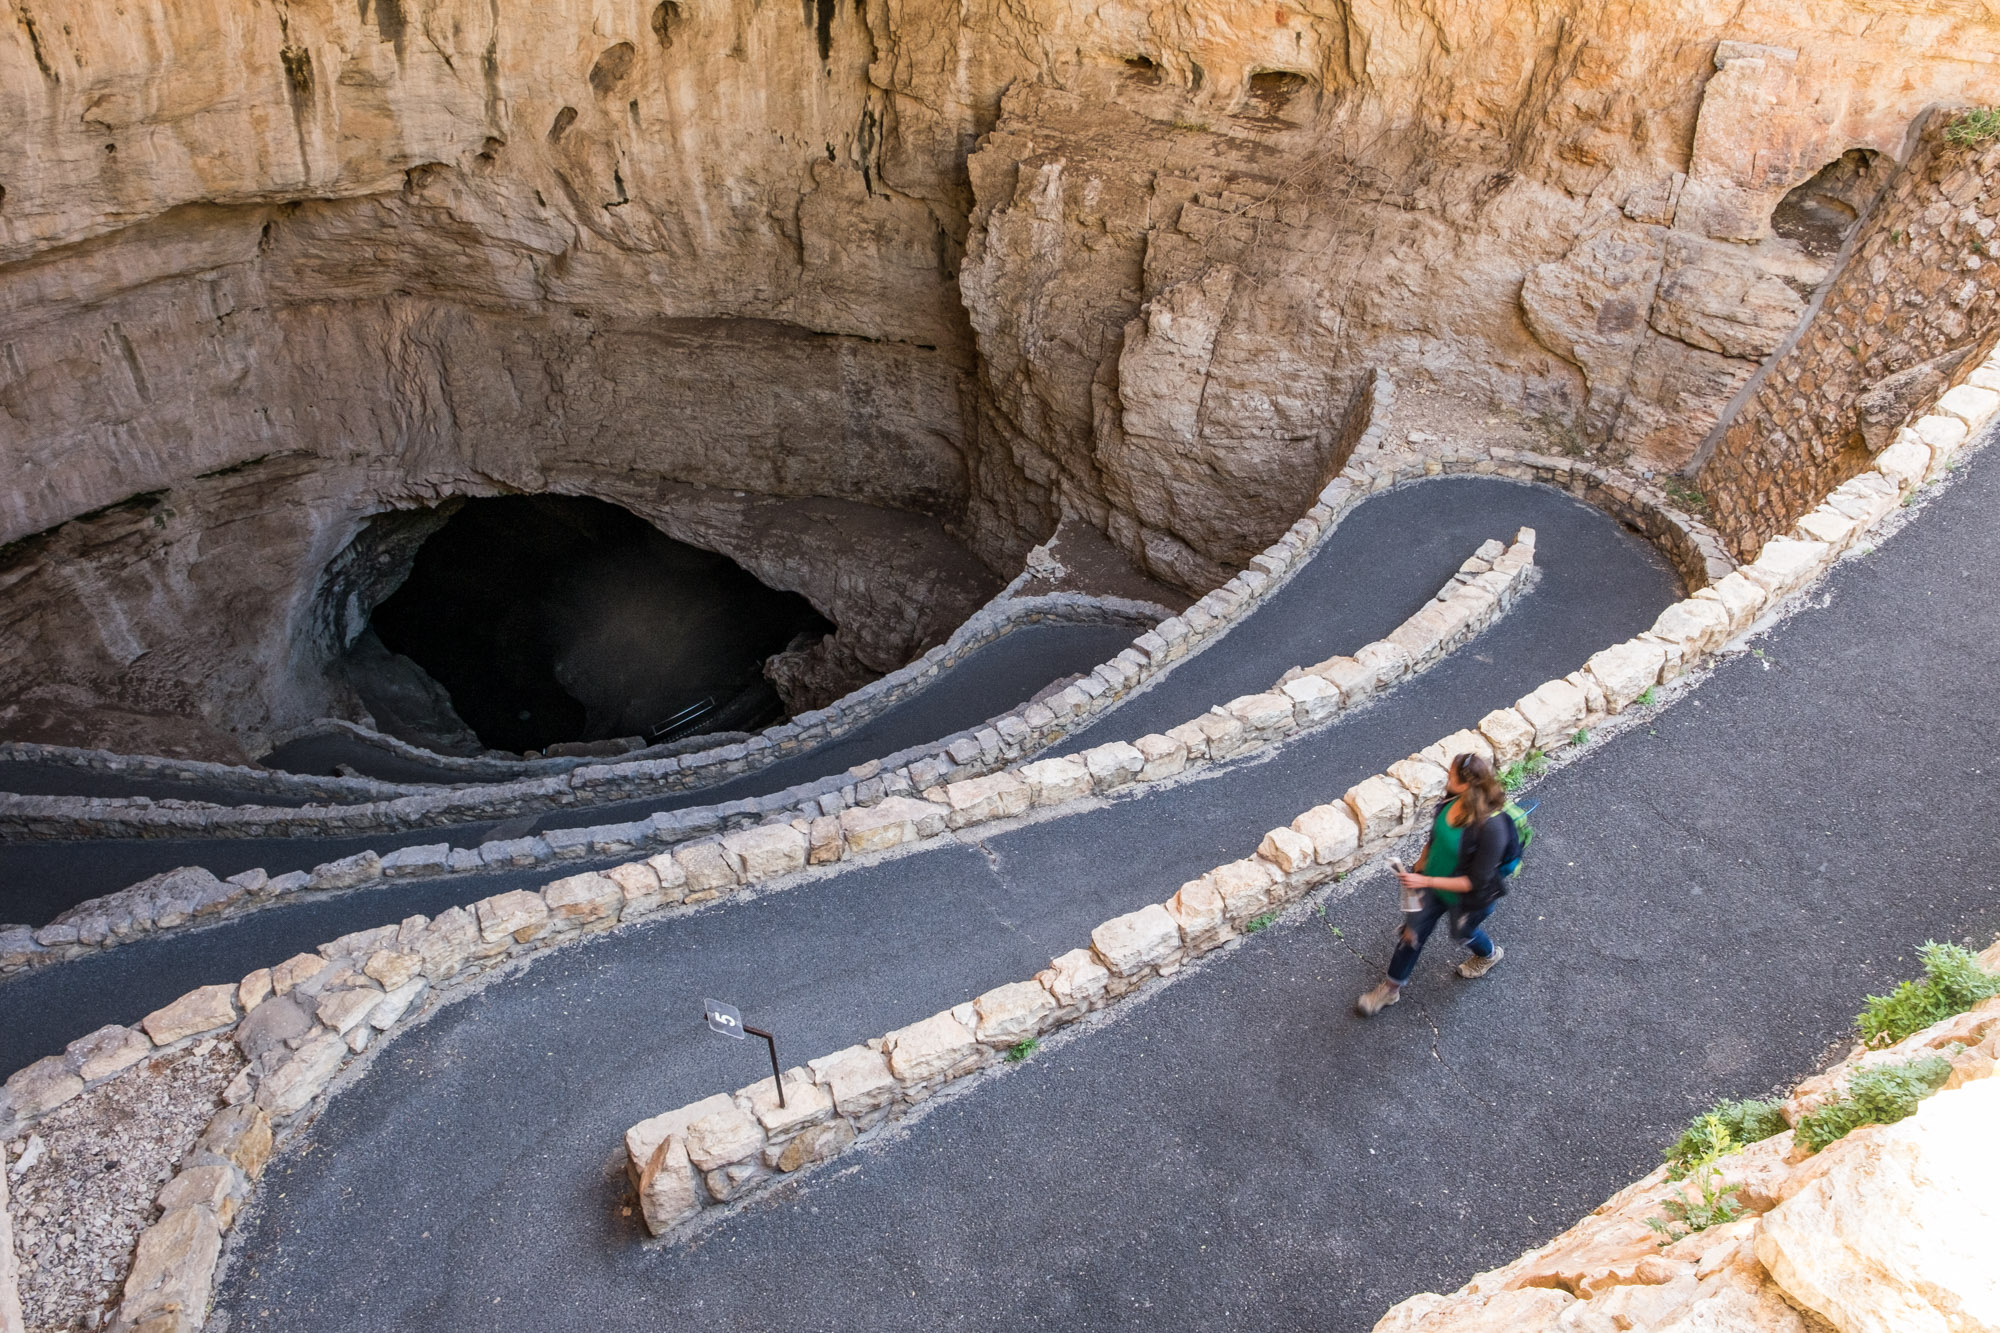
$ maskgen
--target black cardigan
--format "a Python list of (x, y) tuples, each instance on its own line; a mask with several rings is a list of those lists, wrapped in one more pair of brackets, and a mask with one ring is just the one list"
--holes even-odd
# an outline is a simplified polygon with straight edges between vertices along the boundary
[(1489, 905), (1508, 891), (1500, 870), (1515, 837), (1511, 817), (1502, 810), (1489, 817), (1478, 830), (1466, 829), (1461, 834), (1456, 874), (1468, 878), (1473, 886), (1462, 900), (1465, 907), (1474, 908)]

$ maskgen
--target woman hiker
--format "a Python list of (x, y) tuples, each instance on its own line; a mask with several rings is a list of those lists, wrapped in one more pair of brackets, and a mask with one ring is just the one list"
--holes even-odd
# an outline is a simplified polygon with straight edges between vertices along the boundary
[(1506, 795), (1488, 759), (1466, 752), (1455, 757), (1447, 770), (1446, 798), (1435, 816), (1431, 835), (1415, 872), (1399, 871), (1398, 877), (1404, 890), (1423, 890), (1418, 909), (1406, 912), (1386, 979), (1356, 1000), (1356, 1012), (1367, 1018), (1396, 1002), (1439, 918), (1448, 918), (1452, 937), (1470, 946), (1472, 956), (1459, 965), (1459, 974), (1470, 979), (1485, 975), (1505, 954), (1480, 927), (1507, 888), (1500, 868), (1514, 858), (1517, 836), (1512, 819), (1505, 813)]

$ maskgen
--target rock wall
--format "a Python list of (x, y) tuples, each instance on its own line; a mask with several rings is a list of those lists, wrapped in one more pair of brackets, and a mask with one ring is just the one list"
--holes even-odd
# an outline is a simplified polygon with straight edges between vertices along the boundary
[[(503, 489), (639, 494), (702, 485), (763, 502), (836, 501), (918, 516), (927, 553), (949, 539), (1005, 574), (1068, 513), (1100, 527), (1150, 573), (1200, 592), (1243, 566), (1341, 464), (1350, 403), (1375, 368), (1421, 378), (1544, 423), (1555, 443), (1678, 466), (1755, 363), (1788, 332), (1824, 262), (1769, 221), (1791, 191), (1853, 151), (1893, 154), (1916, 112), (1938, 98), (2000, 101), (2000, 71), (1965, 54), (1993, 49), (2000, 18), (1937, 3), (1854, 16), (1795, 1), (1650, 0), (1611, 13), (1579, 1), (1441, 11), (1406, 0), (1204, 0), (1170, 5), (828, 0), (806, 7), (615, 0), (610, 5), (314, 0), (246, 12), (215, 0), (148, 0), (115, 12), (73, 0), (25, 0), (0, 43), (0, 426), (0, 541), (72, 542), (72, 568), (49, 570), (16, 548), (0, 611), (36, 633), (0, 672), (11, 731), (92, 708), (93, 738), (179, 727), (211, 753), (341, 706), (300, 637), (314, 577), (370, 512)], [(847, 645), (845, 670), (874, 670), (927, 641), (909, 609), (930, 592), (906, 559), (825, 577), (875, 588), (861, 611), (765, 571), (825, 567), (859, 538), (765, 550), (769, 509), (729, 554), (848, 626), (891, 606), (893, 631)], [(96, 536), (57, 528), (140, 497), (179, 538), (166, 553), (95, 568)], [(211, 503), (211, 480), (277, 476)], [(675, 536), (732, 526), (685, 519)]]
[(1946, 110), (1932, 117), (1912, 155), (1867, 223), (1815, 319), (1766, 371), (1701, 463), (1697, 482), (1712, 504), (1715, 524), (1740, 554), (1790, 526), (1828, 490), (1860, 472), (1946, 389), (1974, 369), (2000, 339), (2000, 270), (1988, 248), (2000, 220), (2000, 143), (1959, 144), (1949, 136), (1957, 114)]

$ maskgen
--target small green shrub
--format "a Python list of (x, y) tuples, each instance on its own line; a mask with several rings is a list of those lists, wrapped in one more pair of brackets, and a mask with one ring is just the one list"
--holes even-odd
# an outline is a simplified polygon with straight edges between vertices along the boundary
[(1579, 728), (1571, 738), (1571, 743), (1580, 746), (1589, 743), (1591, 733), (1588, 728)]
[(1666, 1216), (1647, 1219), (1647, 1226), (1661, 1236), (1660, 1246), (1664, 1247), (1699, 1231), (1736, 1220), (1745, 1212), (1733, 1199), (1738, 1187), (1722, 1184), (1719, 1172), (1709, 1167), (1696, 1176), (1699, 1197), (1691, 1201), (1683, 1195), (1663, 1201), (1662, 1209)]
[(1696, 514), (1706, 514), (1709, 509), (1709, 501), (1705, 494), (1684, 477), (1671, 474), (1662, 479), (1662, 486), (1669, 498), (1681, 508)]
[(1005, 1055), (1005, 1060), (1010, 1063), (1018, 1063), (1027, 1059), (1039, 1049), (1039, 1043), (1038, 1039), (1031, 1037), (1022, 1040), (1009, 1047)]
[(1848, 1089), (1805, 1117), (1796, 1128), (1795, 1140), (1814, 1154), (1864, 1124), (1892, 1124), (1912, 1114), (1919, 1103), (1940, 1088), (1952, 1072), (1949, 1060), (1933, 1054), (1894, 1064), (1877, 1065), (1857, 1071), (1849, 1078)]
[(1643, 706), (1653, 704), (1657, 698), (1657, 687), (1650, 685), (1636, 697), (1635, 703)]
[(1955, 118), (1946, 129), (1946, 137), (1951, 143), (1961, 146), (1975, 146), (2000, 136), (2000, 107), (1987, 107), (1968, 110)]
[(1664, 1155), (1671, 1180), (1683, 1179), (1737, 1149), (1773, 1136), (1786, 1128), (1779, 1101), (1772, 1100), (1721, 1101), (1710, 1111), (1696, 1118)]
[(1268, 912), (1259, 915), (1246, 922), (1244, 929), (1245, 934), (1258, 932), (1274, 923), (1280, 917), (1278, 912)]
[(1531, 749), (1524, 757), (1503, 766), (1496, 775), (1506, 790), (1513, 791), (1531, 778), (1539, 777), (1546, 772), (1549, 766), (1548, 756), (1539, 749)]
[(1928, 941), (1919, 950), (1925, 974), (1920, 980), (1905, 980), (1887, 995), (1869, 996), (1856, 1023), (1866, 1043), (1880, 1049), (1935, 1023), (1965, 1011), (2000, 992), (2000, 976), (1981, 969), (1976, 955), (1959, 945)]

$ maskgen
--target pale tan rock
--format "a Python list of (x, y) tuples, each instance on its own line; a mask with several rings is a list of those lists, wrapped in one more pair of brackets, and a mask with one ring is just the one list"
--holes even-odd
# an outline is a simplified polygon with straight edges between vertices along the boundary
[(0, 1168), (0, 1333), (25, 1333), (24, 1316), (18, 1293), (18, 1264), (8, 1199), (8, 1171)]
[(1295, 726), (1304, 727), (1316, 725), (1336, 715), (1341, 710), (1343, 697), (1338, 688), (1319, 676), (1305, 675), (1282, 684), (1278, 691), (1293, 702)]
[(1372, 675), (1377, 690), (1401, 681), (1410, 673), (1412, 664), (1408, 653), (1397, 644), (1378, 641), (1364, 646), (1354, 654), (1355, 661)]
[(367, 1020), (370, 1026), (377, 1031), (386, 1031), (396, 1023), (424, 993), (428, 988), (428, 982), (421, 976), (414, 976), (389, 992), (368, 1012)]
[(839, 815), (849, 854), (858, 854), (889, 849), (945, 830), (948, 812), (944, 807), (925, 801), (903, 797), (889, 797), (873, 806), (848, 808)]
[(1036, 978), (1065, 1009), (1081, 1013), (1099, 1007), (1106, 997), (1112, 976), (1087, 947), (1068, 951), (1052, 960), (1049, 968), (1037, 974)]
[(809, 851), (809, 838), (787, 824), (772, 823), (725, 834), (720, 841), (721, 849), (737, 878), (745, 882), (775, 878), (805, 869)]
[(422, 972), (424, 960), (421, 954), (379, 949), (369, 956), (362, 969), (365, 975), (377, 982), (385, 991), (398, 989)]
[(117, 1025), (108, 1025), (70, 1043), (65, 1050), (65, 1062), (75, 1074), (87, 1083), (94, 1083), (114, 1075), (146, 1058), (153, 1049), (152, 1043), (143, 1032)]
[(523, 890), (512, 890), (480, 900), (474, 906), (480, 939), (489, 944), (497, 944), (510, 939), (526, 943), (547, 929), (549, 918), (547, 905), (539, 893)]
[(1314, 845), (1309, 837), (1289, 827), (1269, 831), (1261, 841), (1257, 853), (1258, 857), (1271, 863), (1278, 871), (1287, 876), (1309, 874), (1317, 864)]
[(245, 976), (238, 985), (237, 1002), (242, 1011), (247, 1014), (254, 1010), (265, 1000), (271, 997), (274, 990), (272, 968), (260, 968)]
[[(1187, 724), (1197, 730), (1202, 740), (1202, 752), (1213, 762), (1233, 757), (1257, 746), (1258, 740), (1245, 726), (1240, 718), (1218, 709), (1213, 709)], [(1191, 751), (1195, 748), (1193, 742), (1189, 742)]]
[(1756, 561), (1738, 571), (1765, 591), (1770, 598), (1777, 599), (1797, 590), (1823, 570), (1831, 559), (1833, 551), (1826, 543), (1779, 537), (1766, 542)]
[(1577, 1299), (1566, 1291), (1532, 1288), (1464, 1298), (1447, 1297), (1426, 1293), (1409, 1298), (1390, 1309), (1374, 1326), (1373, 1333), (1537, 1333), (1558, 1328), (1557, 1320)]
[(2000, 409), (2000, 393), (1967, 383), (1955, 386), (1940, 396), (1935, 406), (1935, 412), (1961, 420), (1972, 432), (1979, 431)]
[(146, 1016), (139, 1024), (156, 1045), (164, 1046), (185, 1038), (231, 1025), (239, 1016), (235, 1001), (236, 987), (224, 984), (200, 987)]
[(1860, 524), (1828, 505), (1823, 504), (1798, 519), (1794, 526), (1794, 534), (1801, 539), (1823, 543), (1837, 552), (1844, 550), (1860, 528)]
[(1533, 747), (1549, 753), (1570, 744), (1575, 733), (1583, 726), (1586, 715), (1586, 700), (1582, 691), (1565, 680), (1552, 680), (1544, 683), (1531, 693), (1516, 701), (1513, 709), (1534, 728)]
[(1877, 1127), (1862, 1149), (1844, 1154), (1840, 1161), (1764, 1216), (1756, 1240), (1756, 1255), (1791, 1301), (1820, 1315), (1842, 1333), (1941, 1333), (2000, 1326), (2000, 1269), (1993, 1264), (1991, 1238), (2000, 1232), (2000, 1162), (1992, 1151), (1994, 1125), (2000, 1122), (2000, 1081), (1986, 1079), (1929, 1097), (1901, 1123)]
[(248, 1192), (249, 1180), (233, 1163), (187, 1166), (164, 1186), (155, 1202), (164, 1212), (193, 1207), (203, 1207), (215, 1216), (221, 1228), (226, 1229), (233, 1219), (237, 1206)]
[(362, 1023), (383, 998), (384, 992), (373, 987), (331, 989), (321, 995), (316, 1010), (317, 1019), (328, 1028), (344, 1035)]
[(871, 1116), (887, 1107), (894, 1099), (897, 1089), (896, 1081), (885, 1056), (868, 1046), (856, 1045), (807, 1062), (816, 1080), (829, 1091), (839, 1115), (858, 1121)]
[(947, 1013), (938, 1014), (886, 1034), (885, 1047), (891, 1070), (904, 1086), (924, 1084), (955, 1077), (977, 1067), (985, 1051), (971, 1030)]
[(1182, 772), (1186, 767), (1188, 752), (1184, 743), (1166, 735), (1151, 734), (1141, 737), (1132, 744), (1140, 752), (1144, 763), (1139, 775), (1139, 781), (1149, 782), (1159, 780)]
[(856, 1127), (845, 1119), (837, 1119), (809, 1127), (788, 1140), (774, 1158), (770, 1158), (770, 1164), (780, 1172), (791, 1173), (811, 1164), (832, 1159), (854, 1142), (857, 1135)]
[[(605, 929), (617, 922), (624, 897), (621, 886), (604, 874), (589, 872), (562, 878), (543, 887), (541, 895), (549, 912), (551, 929), (591, 931)], [(377, 977), (390, 990), (403, 983), (386, 977)]]
[[(5, 1083), (6, 1103), (15, 1117), (25, 1120), (37, 1118), (82, 1093), (85, 1083), (62, 1056), (49, 1056), (36, 1061), (9, 1076)], [(4, 1114), (5, 1108), (0, 1106), (0, 1114)]]
[(1093, 788), (1099, 792), (1109, 792), (1130, 784), (1138, 778), (1145, 765), (1144, 756), (1137, 748), (1127, 742), (1112, 742), (1084, 752), (1079, 756), (1090, 775)]
[(658, 873), (649, 862), (632, 862), (609, 868), (603, 875), (619, 888), (621, 897), (618, 915), (620, 920), (632, 919), (658, 909), (664, 902)]
[(1180, 746), (1186, 751), (1188, 764), (1197, 764), (1212, 757), (1209, 753), (1209, 734), (1201, 725), (1202, 719), (1195, 719), (1168, 729), (1165, 735), (1169, 741)]
[(829, 864), (840, 860), (845, 848), (845, 842), (839, 819), (835, 816), (822, 816), (813, 819), (809, 831), (809, 865)]
[(453, 975), (478, 946), (480, 939), (477, 921), (472, 913), (461, 907), (453, 907), (441, 913), (417, 933), (412, 942), (423, 960), (426, 974), (438, 980)]
[(1159, 904), (1149, 905), (1100, 924), (1091, 934), (1092, 947), (1098, 958), (1115, 977), (1128, 978), (1177, 964), (1181, 956), (1181, 936), (1174, 918)]
[(1344, 706), (1353, 707), (1373, 693), (1379, 684), (1373, 671), (1361, 665), (1355, 658), (1347, 656), (1335, 656), (1308, 668), (1308, 673), (1326, 681), (1340, 692)]
[(1363, 780), (1343, 793), (1343, 799), (1353, 814), (1363, 845), (1378, 843), (1401, 833), (1411, 819), (1414, 808), (1414, 799), (1408, 788), (1385, 775), (1377, 775)]
[(1876, 470), (1901, 493), (1908, 494), (1924, 481), (1930, 470), (1931, 460), (1929, 447), (1914, 436), (1908, 436), (1900, 439), (1875, 457)]
[(692, 1122), (686, 1129), (685, 1143), (688, 1156), (697, 1169), (709, 1173), (730, 1165), (745, 1162), (762, 1152), (766, 1136), (757, 1121), (733, 1100), (727, 1107), (718, 1109)]
[(651, 1235), (661, 1235), (698, 1214), (704, 1205), (703, 1189), (686, 1151), (684, 1138), (677, 1134), (662, 1139), (655, 1145), (640, 1173), (638, 1191), (642, 1216)]
[(683, 1136), (692, 1124), (709, 1116), (736, 1107), (733, 1098), (725, 1093), (719, 1093), (639, 1122), (628, 1129), (625, 1136), (629, 1172), (636, 1184), (660, 1145), (672, 1137)]
[(1028, 783), (1012, 773), (1002, 772), (946, 784), (944, 802), (949, 810), (947, 822), (952, 829), (1022, 814), (1033, 801), (1033, 792)]
[(1419, 752), (1418, 757), (1446, 769), (1459, 754), (1472, 753), (1492, 763), (1494, 756), (1493, 744), (1477, 730), (1460, 729)]
[(1038, 806), (1059, 804), (1089, 795), (1093, 789), (1089, 769), (1079, 758), (1062, 757), (1033, 762), (1022, 766), (1018, 776), (1029, 786), (1033, 803)]
[(1312, 841), (1314, 860), (1322, 866), (1342, 868), (1359, 849), (1360, 831), (1350, 808), (1343, 801), (1316, 806), (1292, 820), (1291, 828)]
[(1666, 659), (1665, 645), (1645, 640), (1633, 639), (1598, 652), (1588, 659), (1587, 670), (1602, 688), (1609, 712), (1616, 714), (1625, 711), (1647, 690), (1659, 683)]
[(672, 859), (683, 874), (688, 902), (706, 901), (731, 891), (741, 882), (735, 869), (717, 840), (704, 840), (676, 847), (671, 854)]
[(1494, 710), (1482, 718), (1478, 729), (1491, 746), (1496, 764), (1503, 766), (1525, 756), (1533, 746), (1535, 734), (1534, 726), (1516, 710), (1510, 708)]
[(257, 1107), (276, 1117), (289, 1116), (303, 1109), (324, 1087), (349, 1054), (347, 1044), (335, 1033), (320, 1032), (311, 1037), (266, 1076), (258, 1086), (255, 1101)]
[(1279, 879), (1277, 869), (1256, 856), (1218, 866), (1205, 877), (1220, 896), (1232, 925), (1237, 927), (1269, 910), (1275, 901)]
[(1259, 743), (1287, 734), (1296, 727), (1293, 699), (1278, 690), (1238, 697), (1223, 705), (1224, 711), (1241, 723), (1246, 734)]
[(1218, 946), (1235, 936), (1222, 897), (1207, 876), (1183, 884), (1164, 906), (1179, 928), (1186, 952), (1191, 956)]
[(976, 1019), (975, 1034), (980, 1041), (990, 1046), (1007, 1048), (1026, 1038), (1038, 1035), (1056, 1014), (1059, 1006), (1047, 989), (1037, 980), (1006, 984), (983, 993), (974, 1002)]
[(1910, 428), (1915, 437), (1932, 451), (1932, 476), (1936, 475), (1942, 464), (1954, 455), (1970, 434), (1966, 423), (1955, 417), (1936, 414), (1921, 417)]
[(1698, 656), (1712, 651), (1725, 641), (1730, 631), (1731, 619), (1727, 610), (1717, 601), (1689, 598), (1673, 604), (1664, 610), (1651, 627), (1650, 633), (1658, 638), (1682, 645), (1684, 656)]
[(198, 1324), (206, 1312), (214, 1270), (220, 1256), (221, 1232), (215, 1215), (206, 1208), (194, 1207), (171, 1210), (140, 1235), (117, 1318), (130, 1326), (158, 1312), (179, 1313)]
[(1417, 803), (1422, 805), (1441, 798), (1445, 793), (1447, 771), (1445, 767), (1417, 755), (1390, 765), (1387, 771), (1389, 776), (1409, 790)]
[(761, 1126), (771, 1144), (777, 1144), (805, 1127), (829, 1119), (834, 1113), (834, 1103), (830, 1092), (815, 1081), (812, 1071), (804, 1067), (795, 1067), (784, 1072), (784, 1102), (780, 1104), (777, 1085), (772, 1078), (766, 1078), (736, 1092), (737, 1105), (745, 1105)]

